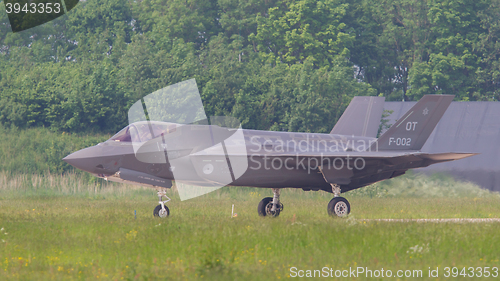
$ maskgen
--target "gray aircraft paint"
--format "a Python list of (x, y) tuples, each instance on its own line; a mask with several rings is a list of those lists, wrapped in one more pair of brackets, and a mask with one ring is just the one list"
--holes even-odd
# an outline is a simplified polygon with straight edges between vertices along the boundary
[[(227, 117), (205, 118), (195, 81), (189, 80), (154, 93), (134, 105), (129, 116), (132, 123), (106, 142), (74, 153), (63, 159), (72, 165), (101, 177), (122, 181), (135, 181), (150, 186), (160, 179), (175, 180), (182, 200), (196, 197), (226, 185), (271, 188), (301, 188), (305, 190), (321, 190), (332, 192), (332, 184), (340, 185), (343, 192), (365, 186), (375, 182), (404, 174), (406, 170), (463, 158), (474, 155), (469, 153), (446, 153), (442, 151), (437, 154), (423, 153), (416, 151), (427, 138), (451, 101), (452, 96), (426, 96), (408, 112), (397, 129), (391, 129), (379, 138), (384, 141), (378, 146), (375, 138), (343, 135), (243, 130), (236, 120)], [(373, 134), (373, 123), (365, 117), (374, 115), (376, 110), (364, 113), (354, 124), (361, 127), (362, 134)], [(414, 138), (410, 145), (396, 140)], [(187, 108), (182, 110), (183, 100)], [(174, 94), (164, 97), (165, 92)], [(353, 107), (360, 101), (356, 98)], [(167, 182), (159, 186), (169, 186)], [(343, 116), (340, 120), (349, 120)], [(370, 99), (377, 102), (381, 99)]]
[[(500, 191), (500, 102), (452, 102), (450, 106), (423, 147), (421, 152), (434, 153), (447, 151), (480, 153), (479, 155), (458, 161), (437, 164), (429, 167), (416, 170), (427, 174), (438, 172), (448, 173), (457, 179), (471, 181), (489, 190)], [(395, 120), (400, 118), (407, 110), (417, 103), (415, 102), (385, 102), (384, 109), (394, 111), (385, 119), (389, 120), (388, 124), (394, 124)]]
[(377, 135), (379, 124), (384, 108), (384, 103), (385, 97), (356, 96), (358, 97), (354, 97), (330, 133), (340, 135), (356, 136), (371, 137), (375, 138)]

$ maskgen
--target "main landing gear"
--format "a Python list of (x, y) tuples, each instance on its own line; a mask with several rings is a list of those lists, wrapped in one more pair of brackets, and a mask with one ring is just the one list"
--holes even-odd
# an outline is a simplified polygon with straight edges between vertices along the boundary
[(331, 184), (332, 188), (332, 191), (334, 195), (334, 198), (329, 202), (327, 210), (329, 215), (335, 217), (335, 216), (339, 217), (343, 217), (347, 216), (350, 212), (350, 205), (346, 198), (340, 197), (341, 190), (339, 185), (335, 184)]
[[(171, 200), (166, 194), (166, 190), (162, 189), (164, 190), (159, 189), (157, 194), (158, 194), (159, 201), (160, 205), (156, 206), (153, 212), (153, 215), (156, 217), (165, 218), (169, 216), (169, 210), (167, 206), (165, 206), (165, 203), (169, 202)], [(162, 202), (162, 197), (164, 197), (168, 200), (163, 201)]]
[(283, 209), (283, 204), (279, 201), (280, 193), (280, 189), (278, 188), (272, 188), (273, 193), (273, 197), (267, 197), (261, 200), (258, 206), (258, 212), (260, 216), (267, 216), (278, 217), (281, 211), (282, 213)]
[[(327, 208), (329, 216), (336, 217), (346, 217), (350, 212), (350, 205), (347, 199), (340, 197), (341, 190), (339, 184), (331, 184), (334, 197), (329, 203)], [(272, 189), (274, 196), (272, 197), (267, 197), (261, 200), (258, 206), (258, 212), (260, 216), (267, 216), (278, 217), (283, 210), (283, 204), (279, 201), (280, 193), (280, 188), (274, 188)]]

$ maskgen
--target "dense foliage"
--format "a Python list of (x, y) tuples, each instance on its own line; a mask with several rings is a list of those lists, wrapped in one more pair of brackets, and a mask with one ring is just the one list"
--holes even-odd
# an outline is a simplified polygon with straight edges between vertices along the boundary
[[(21, 130), (16, 128), (6, 128), (0, 125), (0, 133), (2, 137), (0, 140), (0, 171), (6, 171), (10, 174), (45, 174), (47, 173), (60, 174), (75, 170), (61, 159), (73, 152), (77, 150), (97, 144), (109, 138), (109, 135), (93, 135), (71, 134), (63, 132), (53, 132), (45, 128), (30, 128)], [(81, 170), (76, 170), (76, 173), (81, 174)]]
[(329, 132), (353, 95), (384, 95), (389, 100), (417, 100), (424, 94), (455, 94), (457, 100), (498, 100), (500, 72), (498, 39), (500, 35), (500, 0), (385, 0), (381, 1), (353, 0), (141, 0), (88, 0), (82, 1), (67, 15), (44, 25), (19, 33), (11, 33), (4, 7), (0, 6), (0, 122), (8, 127), (46, 127), (54, 131), (114, 133), (127, 124), (127, 110), (139, 98), (168, 85), (195, 77), (208, 115), (229, 115), (239, 118), (245, 128), (318, 132)]

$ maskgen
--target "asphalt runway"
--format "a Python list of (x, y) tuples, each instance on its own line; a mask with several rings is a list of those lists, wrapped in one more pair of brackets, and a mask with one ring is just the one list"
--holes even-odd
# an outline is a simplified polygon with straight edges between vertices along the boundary
[(359, 221), (374, 222), (372, 221), (391, 222), (419, 222), (423, 223), (427, 222), (436, 223), (495, 223), (500, 222), (500, 218), (447, 218), (445, 219), (359, 219)]

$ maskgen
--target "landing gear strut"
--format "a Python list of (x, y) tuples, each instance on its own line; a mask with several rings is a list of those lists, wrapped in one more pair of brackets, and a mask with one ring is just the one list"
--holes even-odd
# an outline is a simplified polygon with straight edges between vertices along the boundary
[(279, 216), (280, 212), (283, 211), (283, 204), (279, 201), (280, 193), (280, 189), (278, 188), (272, 188), (273, 193), (273, 197), (267, 197), (261, 200), (258, 206), (258, 212), (260, 216), (270, 216), (275, 217)]
[[(166, 194), (166, 190), (162, 189), (160, 189), (157, 194), (158, 194), (159, 201), (160, 205), (156, 206), (153, 212), (153, 215), (156, 217), (165, 218), (169, 216), (169, 210), (167, 206), (165, 206), (165, 203), (169, 202), (171, 200)], [(163, 201), (162, 202), (162, 197), (164, 197), (168, 200)]]
[(340, 197), (341, 190), (339, 185), (337, 184), (331, 184), (334, 197), (329, 203), (328, 206), (328, 211), (329, 215), (335, 217), (335, 216), (339, 217), (343, 217), (347, 216), (350, 212), (350, 205), (346, 198)]

